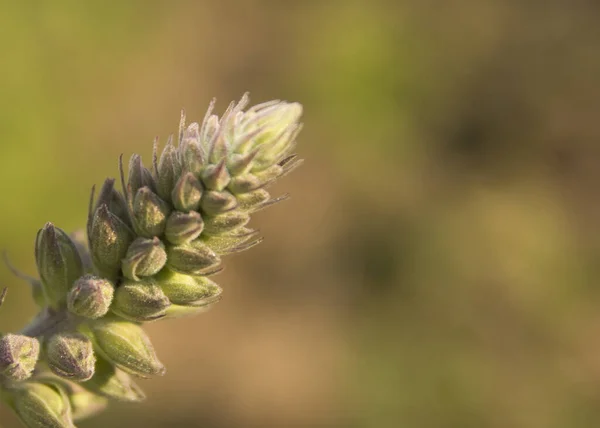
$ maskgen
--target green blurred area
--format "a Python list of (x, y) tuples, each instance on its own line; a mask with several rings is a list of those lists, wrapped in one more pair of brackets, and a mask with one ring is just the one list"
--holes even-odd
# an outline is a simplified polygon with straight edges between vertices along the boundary
[[(91, 185), (117, 173), (117, 156), (139, 152), (149, 162), (153, 137), (175, 133), (182, 106), (191, 120), (201, 120), (210, 99), (217, 96), (219, 111), (247, 90), (255, 103), (278, 97), (305, 105), (304, 127), (298, 150), (307, 163), (275, 188), (293, 199), (256, 216), (254, 223), (267, 239), (260, 247), (226, 261), (226, 272), (217, 279), (226, 292), (223, 301), (204, 316), (148, 325), (158, 353), (169, 370), (165, 377), (142, 382), (150, 398), (142, 405), (117, 405), (81, 427), (255, 427), (582, 428), (600, 425), (600, 105), (600, 3), (589, 1), (416, 1), (311, 1), (137, 2), (4, 2), (0, 7), (0, 182), (2, 186), (0, 245), (20, 269), (33, 274), (33, 238), (47, 220), (68, 231), (84, 227)], [(17, 330), (36, 313), (26, 286), (1, 268), (0, 283), (11, 287), (0, 317), (1, 331)], [(6, 408), (0, 408), (2, 426), (18, 426)]]

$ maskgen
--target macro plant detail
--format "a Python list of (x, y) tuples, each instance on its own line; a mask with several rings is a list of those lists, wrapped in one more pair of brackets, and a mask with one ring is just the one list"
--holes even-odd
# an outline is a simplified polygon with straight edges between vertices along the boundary
[[(116, 189), (114, 179), (107, 179), (98, 192), (92, 189), (87, 222), (87, 238), (68, 234), (49, 222), (38, 232), (35, 243), (35, 256), (39, 279), (17, 274), (29, 282), (33, 298), (41, 311), (21, 332), (0, 334), (0, 397), (27, 427), (73, 427), (75, 421), (91, 416), (104, 409), (110, 399), (131, 402), (140, 402), (146, 397), (133, 378), (165, 374), (165, 369), (142, 327), (143, 323), (201, 313), (220, 300), (222, 290), (211, 277), (222, 269), (222, 257), (252, 248), (262, 241), (258, 231), (248, 227), (251, 214), (286, 199), (288, 195), (272, 198), (267, 187), (302, 163), (293, 152), (301, 125), (299, 121), (302, 111), (301, 104), (272, 101), (245, 109), (249, 101), (247, 94), (237, 103), (231, 103), (221, 117), (213, 114), (214, 100), (210, 105), (202, 123), (187, 124), (182, 112), (176, 146), (171, 136), (160, 154), (155, 140), (151, 166), (146, 167), (137, 153), (130, 158), (126, 175), (122, 156), (119, 160), (121, 191)], [(6, 289), (0, 296), (0, 306), (6, 294)]]

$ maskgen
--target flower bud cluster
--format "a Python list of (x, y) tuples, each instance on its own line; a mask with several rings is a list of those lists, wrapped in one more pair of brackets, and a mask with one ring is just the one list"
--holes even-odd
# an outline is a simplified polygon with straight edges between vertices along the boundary
[(292, 152), (300, 127), (299, 121), (302, 111), (300, 104), (273, 101), (245, 109), (249, 99), (246, 94), (239, 103), (231, 103), (222, 117), (212, 114), (213, 101), (202, 123), (186, 125), (183, 113), (176, 146), (170, 138), (159, 157), (156, 143), (151, 168), (145, 167), (139, 155), (133, 155), (129, 161), (127, 177), (120, 161), (122, 192), (117, 190), (113, 178), (105, 181), (96, 198), (92, 190), (87, 226), (87, 243), (74, 239), (50, 223), (40, 230), (36, 240), (35, 253), (40, 279), (34, 283), (40, 289), (35, 300), (43, 309), (31, 328), (22, 335), (5, 335), (0, 338), (0, 372), (8, 402), (27, 426), (71, 427), (74, 420), (88, 416), (104, 408), (107, 399), (139, 401), (145, 397), (130, 376), (146, 377), (165, 374), (165, 369), (140, 323), (201, 313), (220, 299), (222, 289), (209, 277), (222, 269), (222, 257), (251, 248), (262, 240), (257, 231), (246, 226), (251, 214), (286, 198), (272, 198), (265, 188), (301, 163)]

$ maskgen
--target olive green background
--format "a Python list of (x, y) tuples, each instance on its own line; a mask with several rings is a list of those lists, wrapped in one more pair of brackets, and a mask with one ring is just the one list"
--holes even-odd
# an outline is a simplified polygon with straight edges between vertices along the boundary
[[(275, 186), (274, 194), (290, 192), (293, 199), (256, 215), (254, 223), (267, 239), (257, 249), (226, 259), (226, 271), (217, 278), (226, 293), (216, 308), (198, 317), (147, 325), (167, 376), (140, 382), (150, 397), (141, 405), (116, 405), (80, 427), (145, 427), (570, 428), (600, 426), (600, 56), (599, 3), (581, 0), (317, 1), (73, 1), (0, 1), (0, 245), (20, 269), (34, 274), (33, 239), (47, 220), (68, 231), (84, 227), (90, 186), (117, 173), (117, 157), (138, 152), (149, 162), (153, 137), (175, 133), (182, 106), (191, 120), (201, 120), (210, 99), (217, 96), (219, 112), (248, 90), (254, 103), (279, 98), (303, 103), (305, 124), (298, 150), (307, 163)], [(11, 287), (5, 306), (0, 311), (0, 331), (16, 331), (36, 313), (25, 285), (1, 268), (0, 284)], [(1, 426), (11, 428), (18, 425), (6, 408), (0, 408)]]

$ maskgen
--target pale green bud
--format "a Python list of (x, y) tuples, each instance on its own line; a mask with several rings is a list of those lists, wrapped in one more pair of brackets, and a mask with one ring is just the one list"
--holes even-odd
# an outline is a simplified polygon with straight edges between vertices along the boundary
[(159, 272), (165, 265), (167, 257), (164, 246), (160, 240), (156, 237), (149, 239), (139, 237), (130, 246), (125, 257), (122, 262), (122, 271), (124, 276), (133, 280), (138, 280), (142, 277), (152, 276)]
[(248, 193), (242, 194), (237, 195), (238, 207), (242, 210), (249, 212), (253, 212), (253, 209), (260, 206), (270, 200), (270, 194), (265, 189), (259, 189)]
[(197, 211), (192, 211), (188, 213), (184, 213), (177, 211), (173, 211), (169, 217), (166, 224), (165, 235), (168, 241), (173, 244), (182, 244), (193, 240), (199, 237), (203, 229), (204, 225), (201, 215)]
[(199, 208), (200, 202), (202, 196), (203, 188), (200, 182), (190, 171), (181, 176), (175, 185), (171, 197), (175, 209), (182, 212), (188, 212), (196, 210)]
[(0, 337), (0, 374), (6, 378), (16, 381), (23, 381), (31, 376), (39, 357), (40, 347), (39, 341), (35, 338), (22, 335), (12, 334), (10, 333)]
[(97, 356), (97, 358), (94, 376), (88, 381), (80, 385), (93, 392), (115, 400), (130, 402), (142, 402), (146, 397), (144, 393), (141, 389), (131, 378), (128, 374), (116, 368), (113, 364), (109, 362), (101, 356)]
[(207, 312), (216, 302), (212, 302), (203, 306), (189, 306), (172, 304), (167, 310), (164, 319), (173, 319), (186, 317), (193, 316), (203, 313)]
[(169, 201), (171, 196), (172, 191), (179, 175), (179, 171), (180, 167), (177, 160), (176, 151), (172, 144), (169, 142), (162, 152), (158, 166), (157, 176), (157, 191), (159, 196), (165, 201)]
[(148, 337), (141, 327), (129, 321), (113, 319), (105, 317), (90, 324), (95, 342), (100, 353), (106, 358), (118, 367), (132, 374), (141, 376), (162, 375), (166, 372), (165, 368), (162, 363), (158, 360), (153, 347)]
[(46, 384), (38, 382), (24, 382), (10, 392), (11, 396), (12, 405), (19, 418), (29, 428), (75, 428), (72, 420), (70, 404), (66, 395), (62, 389), (52, 384)]
[(250, 219), (249, 215), (245, 212), (236, 210), (204, 219), (205, 223), (204, 232), (208, 235), (217, 235), (231, 232), (247, 224)]
[(138, 282), (127, 280), (120, 284), (116, 291), (112, 307), (112, 311), (116, 314), (131, 321), (138, 322), (152, 321), (163, 317), (166, 309), (170, 304), (169, 300), (162, 290), (153, 279), (144, 279)]
[(54, 306), (60, 301), (64, 300), (74, 281), (83, 274), (83, 268), (81, 258), (75, 245), (68, 235), (60, 229), (55, 227), (52, 223), (47, 223), (38, 233), (36, 240), (35, 255), (38, 269), (44, 289), (44, 291), (49, 303)]
[(259, 150), (257, 149), (248, 153), (242, 154), (232, 154), (229, 158), (227, 162), (227, 166), (228, 170), (232, 176), (236, 176), (241, 175), (248, 173), (251, 168), (253, 161), (257, 154)]
[(262, 185), (261, 180), (253, 174), (248, 173), (246, 174), (240, 175), (233, 177), (228, 185), (228, 189), (235, 194), (241, 194), (250, 192), (257, 189)]
[(136, 232), (140, 235), (147, 238), (151, 238), (155, 236), (160, 236), (164, 231), (167, 218), (171, 210), (170, 206), (156, 195), (152, 191), (149, 187), (142, 187), (137, 192), (133, 204), (133, 211), (132, 215)]
[(236, 208), (238, 203), (236, 197), (228, 191), (208, 191), (204, 193), (201, 202), (201, 208), (204, 213), (210, 215), (214, 215), (226, 212)]
[(255, 230), (244, 228), (240, 228), (232, 233), (223, 235), (213, 236), (204, 236), (200, 239), (218, 254), (221, 255), (225, 255), (240, 252), (249, 249), (262, 242), (263, 238), (259, 236), (259, 232)]
[(253, 174), (260, 182), (264, 184), (272, 182), (278, 178), (283, 174), (283, 167), (277, 164), (268, 166), (270, 167), (261, 171)]
[(167, 265), (174, 271), (186, 274), (195, 275), (201, 275), (211, 271), (218, 267), (220, 263), (220, 258), (215, 252), (202, 242), (197, 240), (190, 243), (177, 246), (169, 246), (167, 249)]
[(43, 375), (35, 378), (37, 382), (56, 387), (63, 391), (69, 402), (71, 410), (71, 416), (74, 421), (79, 421), (91, 417), (104, 410), (108, 404), (108, 399), (102, 396), (83, 388), (80, 384), (69, 381), (48, 375)]
[[(178, 149), (182, 153), (183, 165), (183, 169), (188, 171), (197, 176), (201, 173), (204, 163), (204, 156), (203, 150), (198, 141), (196, 136), (196, 138), (184, 138), (182, 142), (182, 148)], [(198, 126), (198, 124), (191, 124), (193, 125)]]
[(93, 393), (75, 384), (69, 384), (72, 388), (66, 391), (72, 411), (72, 418), (74, 421), (78, 421), (86, 419), (96, 415), (107, 408), (109, 401), (106, 397)]
[(89, 380), (94, 374), (95, 357), (92, 343), (89, 338), (79, 333), (59, 333), (52, 336), (45, 344), (45, 359), (50, 369), (57, 375), (63, 378), (79, 382)]
[(134, 154), (130, 159), (129, 167), (128, 182), (128, 190), (134, 196), (140, 188), (146, 186), (153, 190), (155, 189), (155, 184), (150, 172), (144, 167), (142, 163), (141, 156)]
[(156, 279), (165, 294), (172, 303), (183, 305), (192, 305), (196, 302), (220, 296), (222, 290), (214, 281), (202, 276), (193, 276), (174, 272), (167, 268), (162, 271), (157, 275)]
[(121, 260), (126, 254), (128, 248), (133, 239), (133, 233), (125, 223), (109, 211), (106, 204), (103, 204), (95, 211), (90, 232), (90, 247), (93, 263), (100, 275), (114, 281), (119, 276), (121, 268)]
[(106, 279), (101, 278), (91, 275), (85, 275), (76, 280), (67, 298), (67, 303), (69, 311), (79, 316), (92, 319), (100, 318), (105, 315), (108, 311), (114, 295), (114, 287), (112, 283)]
[(105, 180), (98, 196), (95, 209), (97, 209), (103, 204), (107, 205), (110, 212), (120, 218), (125, 223), (130, 226), (131, 222), (128, 211), (127, 204), (123, 195), (114, 188), (114, 184), (115, 180), (110, 178)]
[(225, 159), (217, 164), (213, 165), (209, 165), (205, 167), (202, 173), (202, 181), (207, 189), (221, 191), (226, 188), (230, 181), (231, 177), (226, 167), (225, 163)]
[(258, 129), (262, 131), (252, 139), (252, 145), (246, 148), (238, 147), (235, 152), (244, 153), (244, 149), (248, 150), (259, 147), (262, 149), (262, 157), (266, 157), (275, 152), (279, 153), (292, 144), (295, 137), (298, 126), (298, 121), (302, 114), (302, 106), (297, 103), (277, 102), (279, 103), (267, 103), (250, 108), (245, 114), (242, 122), (240, 128), (245, 129), (248, 133)]

